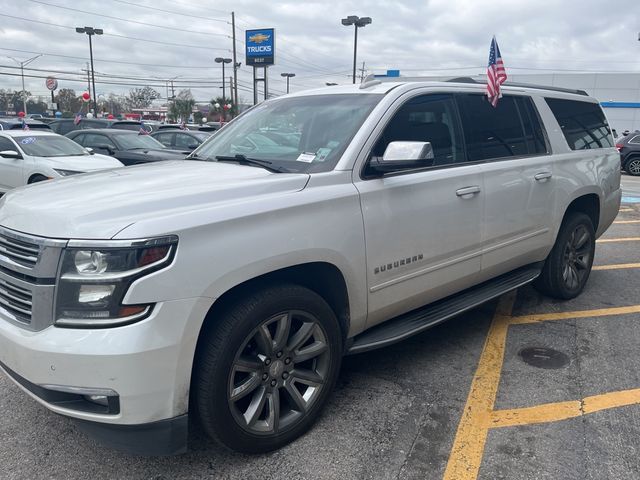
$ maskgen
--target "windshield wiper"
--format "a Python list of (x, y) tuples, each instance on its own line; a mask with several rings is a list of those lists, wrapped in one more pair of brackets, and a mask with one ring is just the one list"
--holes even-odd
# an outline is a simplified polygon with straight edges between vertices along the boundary
[(258, 159), (247, 157), (243, 154), (237, 154), (234, 156), (215, 156), (216, 160), (223, 162), (237, 162), (241, 164), (258, 166), (263, 168), (269, 171), (277, 173), (289, 173), (289, 170), (283, 167), (274, 166), (270, 161), (266, 160)]

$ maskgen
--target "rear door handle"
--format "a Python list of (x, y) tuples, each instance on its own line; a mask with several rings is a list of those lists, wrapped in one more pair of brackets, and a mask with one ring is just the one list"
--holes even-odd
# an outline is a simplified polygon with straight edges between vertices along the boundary
[(534, 176), (535, 180), (539, 182), (547, 180), (551, 178), (552, 177), (552, 173), (550, 172), (540, 172)]
[(479, 186), (471, 186), (462, 188), (456, 190), (456, 194), (458, 197), (465, 198), (469, 198), (476, 194), (478, 194), (481, 190)]

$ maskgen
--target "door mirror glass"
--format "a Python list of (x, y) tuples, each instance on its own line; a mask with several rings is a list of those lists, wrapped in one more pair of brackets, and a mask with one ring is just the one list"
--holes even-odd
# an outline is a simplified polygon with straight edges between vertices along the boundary
[(0, 157), (7, 158), (17, 159), (21, 159), (22, 155), (16, 151), (14, 150), (2, 150), (4, 151), (0, 151)]
[(386, 162), (410, 161), (429, 160), (434, 161), (434, 155), (432, 146), (430, 142), (406, 141), (396, 141), (389, 143), (383, 155), (383, 161)]
[(94, 154), (94, 149), (90, 147), (86, 147), (85, 150), (87, 150), (88, 153), (92, 155)]

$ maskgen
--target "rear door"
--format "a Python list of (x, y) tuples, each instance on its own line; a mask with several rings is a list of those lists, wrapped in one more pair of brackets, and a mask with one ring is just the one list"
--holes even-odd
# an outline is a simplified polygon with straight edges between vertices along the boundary
[(418, 170), (407, 170), (381, 176), (370, 175), (366, 169), (353, 181), (360, 194), (364, 223), (366, 247), (369, 314), (367, 325), (371, 326), (388, 318), (405, 312), (473, 285), (480, 270), (481, 262), (481, 225), (484, 201), (481, 166), (467, 163), (464, 156), (462, 135), (453, 96), (449, 94), (426, 94), (407, 99), (395, 112), (377, 138), (371, 150), (371, 157), (382, 156), (387, 145), (393, 141), (423, 141), (432, 143), (435, 157), (433, 166)]
[(553, 175), (553, 165), (542, 126), (530, 97), (506, 95), (499, 100), (497, 107), (493, 107), (487, 100), (485, 94), (458, 94), (457, 99), (465, 135), (466, 148), (469, 161), (482, 161), (485, 198), (483, 220), (481, 229), (483, 247), (482, 278), (486, 279), (538, 260), (553, 242), (551, 238), (551, 210), (554, 204), (555, 189)]

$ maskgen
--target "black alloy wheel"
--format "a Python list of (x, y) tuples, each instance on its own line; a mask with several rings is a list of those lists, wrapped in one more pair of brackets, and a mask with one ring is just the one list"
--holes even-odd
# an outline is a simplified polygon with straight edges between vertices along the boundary
[(238, 294), (237, 300), (222, 307), (205, 325), (198, 342), (191, 388), (192, 412), (209, 436), (218, 443), (229, 449), (249, 453), (262, 453), (282, 447), (307, 431), (318, 417), (329, 398), (337, 378), (343, 353), (343, 334), (335, 314), (325, 300), (313, 291), (297, 285), (277, 285)]

